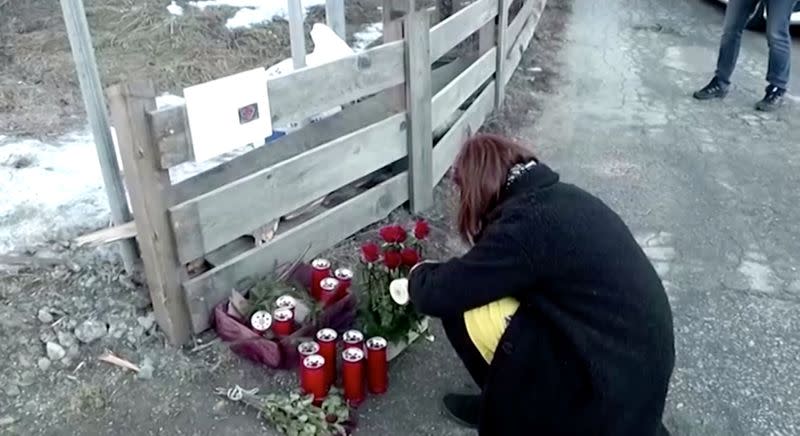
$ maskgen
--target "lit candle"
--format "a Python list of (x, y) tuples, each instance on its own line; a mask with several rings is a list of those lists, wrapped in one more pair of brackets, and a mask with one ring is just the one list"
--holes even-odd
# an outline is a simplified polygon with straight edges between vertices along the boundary
[(352, 270), (347, 268), (339, 268), (334, 272), (334, 276), (340, 283), (336, 299), (338, 301), (346, 296), (351, 285), (354, 274)]
[(320, 294), (319, 299), (325, 307), (335, 302), (338, 294), (340, 283), (336, 278), (329, 277), (321, 280), (320, 287)]
[(363, 401), (365, 396), (363, 367), (364, 353), (361, 348), (350, 347), (345, 349), (342, 353), (343, 365), (343, 375), (344, 396), (346, 401), (352, 406), (357, 406)]
[(354, 330), (349, 330), (343, 333), (342, 338), (344, 344), (344, 348), (353, 347), (363, 349), (364, 335), (358, 330), (352, 329)]
[(331, 272), (331, 263), (326, 259), (320, 259), (322, 258), (312, 261), (312, 269), (311, 292), (312, 297), (316, 300), (319, 300), (321, 291), (320, 285), (322, 280), (330, 276)]
[(306, 341), (299, 344), (297, 348), (299, 356), (299, 363), (302, 363), (303, 360), (310, 355), (319, 354), (320, 350), (319, 344), (313, 341)]
[(294, 319), (293, 312), (289, 309), (284, 308), (280, 309), (276, 309), (273, 313), (273, 320), (272, 329), (276, 336), (281, 337), (291, 335), (294, 330)]
[(326, 378), (329, 386), (335, 383), (336, 379), (336, 353), (337, 349), (336, 342), (338, 335), (334, 329), (328, 328), (324, 328), (317, 332), (316, 337), (320, 355), (326, 359), (326, 364), (325, 368), (326, 372)]
[(272, 324), (272, 317), (270, 313), (264, 310), (261, 310), (254, 312), (250, 319), (250, 323), (252, 328), (259, 333), (262, 334), (269, 330)]
[(277, 308), (281, 309), (283, 308), (291, 310), (294, 315), (295, 309), (297, 304), (296, 299), (290, 295), (283, 295), (277, 299), (275, 304)]
[(315, 353), (315, 355), (307, 356), (303, 361), (303, 370), (301, 374), (301, 388), (307, 394), (314, 394), (314, 405), (320, 405), (327, 395), (328, 391), (324, 370), (325, 358)]
[(381, 337), (373, 337), (366, 341), (367, 357), (367, 378), (369, 391), (374, 394), (381, 394), (386, 393), (388, 386), (387, 340)]
[(319, 354), (320, 349), (319, 344), (313, 341), (306, 341), (299, 344), (297, 348), (299, 358), (298, 367), (298, 374), (302, 384), (302, 382), (304, 375), (304, 367), (303, 363), (305, 358), (312, 355)]

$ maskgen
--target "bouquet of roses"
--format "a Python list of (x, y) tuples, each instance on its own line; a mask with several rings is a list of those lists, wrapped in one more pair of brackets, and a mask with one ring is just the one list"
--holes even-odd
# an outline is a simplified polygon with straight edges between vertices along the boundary
[(361, 310), (361, 319), (368, 336), (382, 336), (391, 342), (395, 342), (407, 339), (409, 332), (417, 328), (423, 317), (415, 311), (411, 304), (397, 304), (390, 295), (389, 286), (392, 281), (399, 278), (407, 277), (411, 268), (423, 259), (424, 243), (430, 232), (430, 226), (425, 220), (415, 221), (413, 228), (410, 233), (402, 225), (388, 225), (379, 230), (381, 242), (369, 242), (361, 246), (361, 264), (359, 277), (362, 288), (366, 293)]

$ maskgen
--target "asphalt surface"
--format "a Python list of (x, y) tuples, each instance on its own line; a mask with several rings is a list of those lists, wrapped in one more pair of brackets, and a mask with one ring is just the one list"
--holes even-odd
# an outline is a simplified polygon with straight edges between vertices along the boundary
[[(542, 158), (562, 173), (562, 178), (598, 194), (623, 216), (646, 249), (666, 283), (675, 316), (677, 361), (664, 420), (674, 435), (800, 435), (800, 283), (800, 238), (798, 234), (800, 191), (800, 105), (794, 97), (778, 114), (758, 114), (752, 107), (763, 93), (767, 51), (764, 34), (746, 32), (732, 91), (726, 100), (700, 103), (691, 99), (690, 93), (707, 82), (713, 72), (724, 9), (714, 2), (701, 0), (573, 0), (573, 12), (567, 24), (555, 92), (543, 95), (541, 117), (512, 133), (532, 141)], [(369, 402), (360, 434), (474, 435), (442, 419), (437, 399), (445, 390), (470, 388), (468, 378), (439, 334), (435, 343), (416, 346), (392, 366), (393, 391), (385, 398)], [(800, 40), (795, 36), (794, 85), (800, 88)]]

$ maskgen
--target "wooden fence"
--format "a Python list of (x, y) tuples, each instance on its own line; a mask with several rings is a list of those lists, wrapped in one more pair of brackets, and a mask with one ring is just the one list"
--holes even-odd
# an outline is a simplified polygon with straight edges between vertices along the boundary
[[(115, 86), (109, 90), (110, 107), (117, 135), (143, 263), (158, 323), (175, 345), (208, 328), (213, 307), (229, 296), (231, 290), (269, 272), (276, 265), (303, 256), (314, 256), (387, 215), (408, 201), (414, 212), (425, 210), (433, 204), (433, 188), (447, 172), (462, 142), (479, 128), (494, 108), (502, 104), (504, 89), (534, 33), (546, 0), (516, 0), (513, 17), (509, 17), (510, 0), (477, 0), (430, 28), (430, 12), (416, 9), (414, 0), (401, 0), (406, 9), (383, 11), (387, 18), (384, 43), (353, 56), (270, 80), (268, 86), (273, 125), (306, 119), (338, 105), (344, 110), (176, 184), (170, 181), (169, 168), (194, 159), (185, 106), (155, 107), (156, 88), (148, 81)], [(361, 186), (344, 199), (288, 223), (267, 243), (230, 251), (231, 242), (320, 198), (381, 170), (390, 175), (372, 187)], [(463, 41), (478, 39), (477, 50), (463, 50)], [(188, 266), (206, 263), (206, 270), (194, 275)], [(433, 131), (444, 132), (434, 144)], [(215, 262), (205, 262), (216, 253)]]

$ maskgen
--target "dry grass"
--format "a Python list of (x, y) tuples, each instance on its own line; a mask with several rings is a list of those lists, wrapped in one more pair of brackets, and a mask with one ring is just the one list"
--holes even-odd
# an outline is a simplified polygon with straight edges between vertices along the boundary
[[(227, 8), (210, 8), (203, 11), (186, 6), (184, 16), (174, 18), (165, 11), (167, 0), (86, 0), (86, 7), (100, 71), (104, 86), (137, 78), (151, 78), (162, 91), (179, 92), (183, 87), (260, 66), (267, 66), (289, 56), (288, 23), (278, 20), (250, 29), (228, 30), (224, 23), (236, 10)], [(36, 135), (38, 131), (58, 134), (83, 122), (83, 109), (68, 42), (58, 2), (51, 0), (14, 0), (0, 5), (0, 103), (0, 131), (24, 135)]]

